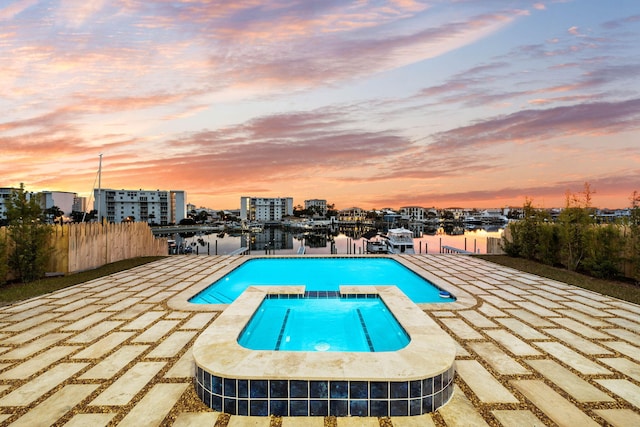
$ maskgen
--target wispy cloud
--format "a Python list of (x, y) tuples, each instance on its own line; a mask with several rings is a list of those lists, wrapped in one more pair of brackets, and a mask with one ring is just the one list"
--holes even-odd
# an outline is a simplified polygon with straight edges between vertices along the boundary
[[(637, 138), (640, 106), (637, 12), (623, 4), (615, 9), (594, 1), (587, 17), (581, 2), (535, 1), (461, 1), (447, 2), (408, 0), (323, 1), (203, 0), (155, 1), (11, 0), (0, 5), (0, 109), (0, 185), (15, 185), (22, 180), (34, 186), (86, 192), (94, 179), (98, 153), (104, 153), (104, 185), (125, 188), (180, 188), (203, 199), (195, 203), (235, 205), (239, 196), (252, 191), (301, 197), (326, 197), (339, 204), (371, 203), (375, 205), (453, 203), (453, 199), (501, 201), (529, 190), (539, 195), (592, 176), (608, 191), (604, 178), (633, 175), (640, 153), (628, 140)], [(601, 161), (606, 143), (621, 159), (615, 162)]]
[(551, 108), (542, 110), (525, 110), (504, 116), (494, 117), (474, 124), (443, 132), (434, 135), (434, 143), (428, 147), (435, 152), (462, 149), (476, 148), (492, 144), (533, 142), (571, 135), (584, 135), (607, 134), (640, 129), (640, 98), (625, 101), (592, 103)]
[(622, 18), (608, 21), (603, 23), (602, 26), (607, 29), (616, 29), (627, 25), (628, 24), (634, 24), (640, 21), (640, 13), (635, 15), (629, 16)]
[(18, 0), (8, 4), (0, 9), (0, 21), (7, 21), (14, 18), (21, 13), (26, 10), (38, 3), (38, 0)]
[[(523, 206), (525, 199), (531, 199), (534, 206), (543, 208), (558, 207), (564, 207), (563, 203), (557, 202), (567, 193), (576, 194), (582, 191), (584, 186), (585, 180), (564, 181), (560, 180), (546, 185), (529, 186), (501, 187), (493, 189), (464, 191), (458, 192), (432, 192), (426, 191), (421, 193), (411, 192), (401, 192), (368, 200), (369, 203), (375, 206), (408, 206), (412, 205), (425, 206), (450, 207), (459, 206), (459, 200), (469, 201), (470, 205), (492, 203), (495, 207), (509, 206), (516, 207)], [(595, 197), (602, 195), (603, 207), (619, 208), (631, 205), (630, 198), (633, 192), (640, 187), (640, 169), (624, 175), (614, 175), (599, 177), (592, 177), (588, 180)], [(605, 204), (625, 198), (626, 204), (609, 206)], [(612, 198), (607, 198), (606, 195), (616, 195)]]

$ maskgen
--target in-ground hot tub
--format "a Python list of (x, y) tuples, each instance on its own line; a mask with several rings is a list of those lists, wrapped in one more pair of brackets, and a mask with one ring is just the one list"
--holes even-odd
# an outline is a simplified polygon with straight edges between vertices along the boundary
[(411, 416), (431, 412), (446, 403), (453, 393), (455, 346), (453, 341), (440, 327), (394, 286), (364, 286), (340, 287), (341, 294), (351, 296), (377, 294), (411, 339), (406, 346), (396, 351), (355, 352), (251, 350), (238, 344), (238, 338), (268, 294), (292, 295), (304, 295), (304, 287), (249, 287), (201, 334), (194, 344), (193, 353), (196, 365), (196, 390), (203, 402), (215, 410), (235, 415), (267, 416), (271, 414), (282, 416)]
[(239, 336), (238, 343), (246, 348), (254, 350), (295, 351), (368, 352), (395, 351), (405, 347), (411, 339), (377, 294), (362, 294), (351, 296), (341, 295), (337, 292), (327, 292), (320, 295), (316, 292), (305, 292), (305, 294), (267, 295)]

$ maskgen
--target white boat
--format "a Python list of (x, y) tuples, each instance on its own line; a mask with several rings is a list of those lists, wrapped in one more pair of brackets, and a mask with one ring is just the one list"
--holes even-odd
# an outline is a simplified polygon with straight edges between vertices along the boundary
[(401, 228), (389, 229), (387, 233), (384, 237), (386, 238), (387, 251), (391, 254), (415, 254), (413, 238), (413, 232), (403, 227)]
[(367, 253), (374, 254), (381, 254), (388, 253), (388, 248), (386, 242), (387, 241), (377, 240), (370, 240), (366, 242), (366, 247)]
[(466, 224), (475, 224), (479, 225), (482, 224), (482, 220), (483, 219), (472, 216), (465, 216), (463, 222)]
[(264, 229), (262, 224), (257, 222), (243, 222), (242, 225), (242, 231), (247, 232), (255, 233), (259, 233), (263, 231), (263, 229)]

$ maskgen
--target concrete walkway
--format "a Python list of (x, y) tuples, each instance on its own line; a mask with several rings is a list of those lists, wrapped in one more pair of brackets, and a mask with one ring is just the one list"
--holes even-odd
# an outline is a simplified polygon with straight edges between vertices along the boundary
[(238, 417), (212, 412), (199, 401), (192, 387), (193, 365), (189, 349), (200, 332), (214, 320), (218, 312), (171, 309), (166, 302), (231, 262), (230, 257), (176, 256), (0, 309), (0, 424), (15, 426), (226, 426), (446, 426), (530, 426), (551, 425), (584, 427), (601, 425), (640, 426), (640, 306), (462, 255), (415, 255), (402, 258), (452, 286), (473, 296), (475, 304), (452, 309), (443, 305), (426, 311), (458, 343), (456, 390), (451, 401), (437, 412), (419, 417), (377, 418), (272, 418)]

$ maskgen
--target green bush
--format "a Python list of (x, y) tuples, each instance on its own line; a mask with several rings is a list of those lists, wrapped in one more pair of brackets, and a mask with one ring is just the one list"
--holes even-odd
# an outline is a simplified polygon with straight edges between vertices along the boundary
[(8, 238), (13, 242), (9, 251), (7, 261), (8, 266), (18, 279), (24, 282), (30, 282), (44, 276), (51, 251), (48, 241), (52, 230), (50, 226), (44, 222), (43, 214), (39, 201), (39, 195), (26, 192), (22, 183), (20, 189), (12, 192), (9, 198), (5, 199), (6, 213), (8, 223), (7, 232)]
[(503, 238), (503, 249), (508, 255), (522, 257), (528, 259), (535, 260), (538, 250), (541, 222), (545, 219), (541, 212), (532, 207), (531, 201), (528, 198), (523, 208), (523, 219), (518, 222), (510, 224), (509, 229), (510, 239)]
[(6, 283), (9, 270), (8, 265), (8, 246), (7, 241), (6, 234), (4, 229), (0, 229), (0, 285)]
[(544, 223), (538, 229), (538, 242), (536, 254), (536, 260), (545, 264), (553, 266), (560, 265), (560, 249), (562, 244), (561, 241), (558, 227), (554, 224)]
[(609, 279), (620, 277), (622, 274), (624, 243), (624, 239), (619, 226), (611, 224), (601, 226), (593, 226), (589, 231), (589, 242), (582, 265), (582, 271), (594, 277)]
[(596, 225), (594, 211), (590, 206), (591, 192), (589, 185), (585, 183), (585, 190), (581, 197), (567, 194), (567, 204), (556, 222), (550, 222), (543, 212), (532, 207), (530, 200), (526, 200), (523, 211), (525, 215), (521, 221), (509, 224), (508, 229), (503, 238), (503, 249), (507, 255), (532, 260), (550, 265), (560, 265), (571, 271), (579, 271), (595, 277), (608, 279), (622, 277), (625, 273), (625, 263), (632, 266), (631, 277), (640, 280), (640, 196), (634, 192), (631, 216), (627, 224), (616, 224)]

